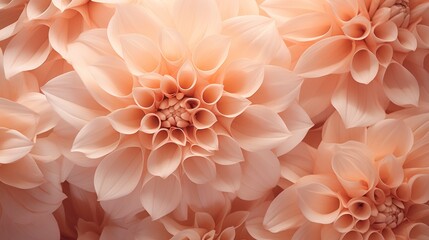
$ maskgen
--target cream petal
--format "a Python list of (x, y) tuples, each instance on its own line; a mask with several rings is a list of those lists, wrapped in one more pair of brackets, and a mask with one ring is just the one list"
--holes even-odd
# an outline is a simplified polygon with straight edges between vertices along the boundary
[(345, 78), (338, 85), (331, 100), (332, 104), (338, 112), (343, 120), (346, 128), (366, 126), (371, 125), (385, 117), (385, 111), (379, 100), (380, 93), (378, 91), (381, 87), (377, 81), (373, 81), (367, 85), (361, 84), (354, 81), (349, 78)]
[(350, 141), (338, 146), (336, 151), (332, 159), (332, 168), (341, 184), (350, 197), (361, 197), (371, 189), (375, 185), (376, 179), (376, 174), (374, 166), (373, 166), (370, 152), (365, 145), (357, 142)]
[(177, 0), (174, 4), (172, 14), (176, 24), (176, 28), (191, 48), (193, 48), (205, 37), (213, 34), (218, 33), (221, 28), (221, 18), (217, 6), (216, 2), (213, 0), (205, 0), (196, 2), (188, 0)]
[(217, 103), (221, 97), (223, 93), (224, 87), (224, 85), (220, 84), (209, 84), (201, 90), (201, 99), (202, 103), (211, 106), (209, 105), (213, 105)]
[(82, 128), (77, 135), (73, 143), (72, 151), (84, 153), (87, 157), (92, 158), (96, 158), (104, 156), (108, 154), (114, 150), (118, 146), (120, 138), (120, 134), (112, 127), (109, 121), (106, 117), (98, 117), (91, 121)]
[(218, 191), (225, 192), (229, 192), (234, 193), (239, 189), (242, 172), (240, 165), (237, 163), (238, 164), (222, 165), (216, 165), (216, 177), (210, 183), (211, 186)]
[[(387, 155), (391, 154), (396, 157), (399, 157), (407, 155), (411, 149), (414, 141), (413, 134), (410, 128), (403, 122), (399, 120), (387, 119), (379, 122), (369, 128), (368, 127), (367, 140), (367, 144), (371, 149), (374, 154), (375, 159), (381, 159)], [(396, 141), (401, 138), (401, 145)]]
[(126, 148), (111, 153), (102, 160), (96, 170), (94, 178), (94, 185), (99, 201), (110, 200), (122, 197), (132, 192), (139, 182), (143, 168), (143, 157), (140, 149), (136, 148)]
[(246, 59), (242, 59), (231, 62), (226, 68), (225, 71), (221, 76), (219, 81), (221, 82), (224, 87), (224, 90), (232, 94), (236, 94), (244, 98), (252, 96), (260, 87), (264, 80), (264, 70), (262, 65), (258, 64)]
[(186, 58), (188, 54), (186, 51), (186, 46), (183, 39), (177, 31), (170, 29), (162, 29), (161, 35), (159, 41), (159, 45), (160, 51), (164, 59), (170, 64), (174, 67), (180, 66)]
[(56, 7), (60, 9), (61, 11), (65, 11), (67, 9), (73, 8), (84, 4), (88, 2), (85, 0), (61, 0), (52, 0), (52, 1)]
[(304, 51), (298, 60), (294, 69), (294, 72), (303, 77), (310, 78), (320, 77), (326, 75), (334, 73), (340, 73), (348, 70), (352, 54), (354, 53), (355, 45), (354, 41), (350, 40), (343, 36), (333, 36), (317, 42)]
[(271, 232), (275, 233), (295, 228), (300, 226), (306, 222), (306, 220), (302, 214), (298, 206), (298, 200), (296, 190), (293, 186), (282, 191), (271, 203), (265, 215), (263, 222), (264, 227)]
[(45, 85), (42, 87), (42, 91), (45, 95), (48, 101), (54, 109), (60, 116), (63, 119), (76, 128), (79, 129), (91, 120), (96, 117), (106, 114), (107, 112), (102, 106), (95, 101), (81, 81), (76, 72), (70, 72), (59, 76), (51, 80)]
[(37, 127), (40, 118), (37, 113), (22, 105), (18, 103), (2, 98), (0, 98), (0, 116), (3, 116), (0, 119), (0, 126), (3, 128), (7, 128), (19, 131), (22, 134), (29, 139), (33, 139), (36, 133)]
[(19, 132), (15, 130), (7, 129), (0, 127), (0, 164), (9, 164), (14, 162), (25, 156), (32, 150), (34, 143), (26, 137)]
[(0, 167), (0, 181), (10, 186), (22, 189), (28, 189), (36, 187), (41, 185), (45, 180), (42, 173), (33, 158), (27, 156), (22, 158), (21, 159), (11, 163), (2, 165)]
[(310, 0), (294, 1), (296, 0), (268, 0), (263, 2), (260, 6), (267, 14), (280, 22), (283, 22), (291, 18), (295, 17), (304, 13), (313, 12), (324, 11), (324, 6), (321, 2)]
[(231, 127), (231, 136), (239, 143), (241, 147), (249, 151), (257, 151), (265, 149), (271, 149), (277, 146), (290, 137), (290, 132), (281, 118), (273, 111), (263, 106), (253, 105), (247, 108), (244, 112), (233, 120)]
[(113, 112), (107, 116), (107, 118), (110, 122), (113, 128), (114, 129), (119, 132), (123, 134), (133, 134), (137, 132), (140, 128), (140, 122), (141, 122), (144, 115), (144, 112), (140, 109), (136, 107), (129, 107), (127, 108), (119, 109)]
[(191, 181), (197, 184), (202, 184), (206, 183), (215, 178), (216, 174), (216, 167), (215, 165), (209, 158), (197, 156), (192, 156), (183, 160), (182, 165), (185, 173)]
[(379, 68), (379, 63), (377, 57), (370, 51), (366, 47), (356, 50), (352, 58), (350, 69), (351, 74), (354, 80), (358, 82), (363, 84), (367, 84), (373, 80), (376, 76), (378, 72)]
[(419, 98), (419, 88), (418, 83), (416, 79), (405, 67), (398, 63), (392, 62), (387, 68), (383, 80), (383, 88), (385, 93), (390, 100), (397, 105), (402, 106), (417, 106)]
[(201, 40), (195, 48), (192, 55), (192, 60), (194, 65), (196, 69), (201, 75), (206, 76), (211, 76), (222, 66), (226, 59), (228, 55), (231, 42), (229, 38), (225, 36), (219, 35), (211, 35)]
[(26, 30), (21, 31), (8, 43), (8, 47), (5, 49), (4, 56), (4, 63), (5, 75), (7, 79), (21, 72), (34, 69), (40, 66), (47, 58), (51, 51), (51, 47), (48, 40), (49, 27), (45, 25), (35, 25)]
[(279, 31), (283, 38), (283, 39), (288, 40), (294, 42), (309, 42), (318, 40), (323, 38), (331, 34), (332, 30), (332, 22), (328, 14), (321, 12), (310, 12), (292, 18), (287, 21), (283, 23), (279, 26)]
[(192, 113), (191, 117), (193, 125), (198, 129), (205, 129), (209, 128), (214, 124), (216, 123), (217, 119), (215, 115), (210, 111), (204, 108), (201, 108)]
[(176, 175), (172, 174), (166, 178), (157, 177), (155, 176), (150, 178), (143, 186), (140, 198), (142, 204), (146, 211), (149, 213), (153, 220), (156, 220), (166, 215), (174, 210), (179, 204), (182, 198), (182, 189), (180, 181)]
[(238, 163), (244, 161), (244, 159), (242, 151), (240, 147), (236, 141), (231, 137), (227, 135), (218, 135), (217, 138), (218, 138), (218, 142), (219, 144), (218, 149), (211, 158), (215, 163), (223, 165), (229, 165)]
[(254, 104), (259, 104), (264, 105), (269, 108), (277, 112), (284, 111), (297, 97), (300, 91), (300, 87), (302, 83), (302, 79), (292, 72), (284, 68), (279, 67), (275, 66), (266, 66), (264, 73), (264, 80), (262, 84), (259, 88), (257, 92), (252, 96), (248, 99)]
[(161, 177), (165, 179), (173, 173), (177, 168), (180, 164), (182, 160), (182, 151), (181, 147), (174, 143), (167, 143), (152, 151), (151, 151), (148, 157), (147, 162), (147, 166), (148, 170), (152, 175)]
[(135, 75), (140, 75), (147, 72), (153, 72), (158, 70), (160, 66), (161, 60), (161, 56), (158, 48), (152, 40), (142, 35), (136, 34), (129, 34), (120, 36), (120, 41), (124, 60), (131, 72)]
[(423, 204), (429, 201), (429, 193), (427, 190), (427, 184), (429, 180), (429, 175), (425, 174), (417, 174), (409, 179), (408, 184), (410, 186), (411, 190), (411, 200), (416, 203)]
[(266, 194), (275, 186), (276, 186), (280, 176), (280, 166), (279, 161), (272, 151), (261, 151), (255, 152), (244, 152), (245, 160), (242, 165), (242, 172), (241, 185), (237, 193), (240, 198), (244, 200), (255, 200), (262, 197)]
[(251, 103), (248, 99), (224, 93), (218, 101), (215, 106), (215, 110), (218, 115), (229, 118), (233, 118), (243, 113), (246, 109)]

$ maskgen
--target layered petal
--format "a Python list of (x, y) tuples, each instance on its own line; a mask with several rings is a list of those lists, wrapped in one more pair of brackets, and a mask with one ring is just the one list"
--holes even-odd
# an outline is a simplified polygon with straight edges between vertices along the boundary
[(394, 103), (400, 106), (417, 106), (419, 98), (419, 87), (416, 79), (405, 67), (398, 63), (392, 62), (387, 68), (383, 80), (383, 87), (384, 91), (389, 99)]
[(12, 163), (25, 156), (32, 150), (34, 143), (27, 138), (19, 132), (15, 130), (0, 128), (0, 164), (7, 164)]
[(21, 159), (11, 163), (2, 165), (0, 167), (0, 181), (8, 185), (19, 188), (23, 189), (27, 189), (36, 187), (41, 185), (45, 180), (43, 175), (36, 163), (35, 160), (28, 156)]
[(172, 174), (178, 167), (182, 160), (182, 149), (177, 144), (173, 143), (167, 143), (156, 149), (152, 150), (148, 157), (147, 162), (147, 166), (148, 170), (152, 175), (161, 177), (166, 178)]

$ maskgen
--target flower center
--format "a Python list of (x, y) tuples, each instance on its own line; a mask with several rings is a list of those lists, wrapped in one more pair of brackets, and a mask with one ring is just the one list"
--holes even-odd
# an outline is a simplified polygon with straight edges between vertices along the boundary
[(394, 23), (395, 22), (398, 27), (407, 27), (409, 24), (410, 19), (410, 15), (409, 0), (397, 0), (391, 7), (391, 21), (392, 19)]
[(190, 109), (194, 109), (195, 107), (192, 102), (190, 98), (184, 97), (184, 93), (177, 93), (176, 95), (170, 98), (166, 97), (160, 102), (158, 109), (156, 113), (161, 120), (161, 126), (165, 128), (175, 127), (184, 128), (192, 124), (191, 120)]
[(393, 229), (403, 222), (405, 218), (404, 207), (405, 209), (403, 202), (390, 196), (386, 198), (384, 203), (377, 205), (378, 214), (372, 219), (374, 222), (372, 226), (377, 230), (381, 230), (385, 228), (389, 228)]

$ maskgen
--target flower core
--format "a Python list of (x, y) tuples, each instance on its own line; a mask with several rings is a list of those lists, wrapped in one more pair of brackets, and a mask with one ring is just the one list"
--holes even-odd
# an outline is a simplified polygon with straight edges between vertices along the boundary
[(390, 196), (388, 196), (384, 202), (376, 206), (378, 212), (376, 216), (371, 219), (375, 222), (372, 225), (374, 229), (378, 230), (382, 230), (385, 228), (390, 228), (392, 229), (396, 227), (404, 221), (405, 217), (404, 209), (405, 207), (402, 201), (399, 200)]

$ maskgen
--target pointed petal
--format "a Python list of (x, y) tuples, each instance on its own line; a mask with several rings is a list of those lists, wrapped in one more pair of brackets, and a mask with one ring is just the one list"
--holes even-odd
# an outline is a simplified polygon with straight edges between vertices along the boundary
[(216, 104), (215, 107), (215, 111), (220, 115), (229, 118), (235, 117), (241, 114), (251, 103), (248, 99), (224, 93)]
[(343, 121), (338, 113), (333, 113), (326, 121), (323, 127), (322, 134), (322, 138), (324, 142), (331, 143), (343, 143), (351, 140), (361, 142), (366, 142), (366, 128), (362, 127), (346, 128)]
[(259, 151), (257, 152), (244, 152), (245, 161), (242, 166), (243, 168), (242, 172), (243, 172), (240, 189), (238, 190), (237, 195), (241, 198), (245, 200), (255, 200), (262, 197), (266, 194), (275, 186), (276, 186), (280, 176), (280, 166), (278, 158), (270, 151)]
[(241, 166), (237, 163), (238, 164), (224, 165), (216, 165), (216, 177), (210, 183), (211, 186), (215, 189), (222, 192), (229, 192), (234, 193), (239, 189), (240, 185), (240, 181), (242, 174)]
[(76, 72), (70, 72), (59, 76), (51, 80), (45, 85), (42, 87), (42, 91), (45, 95), (48, 101), (59, 115), (66, 121), (79, 130), (87, 123), (94, 118), (105, 114), (106, 110), (99, 104), (95, 101), (81, 81)]
[(0, 221), (0, 235), (5, 239), (23, 240), (27, 239), (40, 240), (53, 240), (60, 239), (60, 232), (57, 221), (52, 214), (46, 214), (35, 218), (31, 218), (31, 222), (20, 224), (12, 221), (6, 217), (3, 217)]
[(378, 72), (379, 68), (379, 62), (376, 56), (370, 51), (366, 48), (362, 48), (354, 53), (351, 64), (351, 69), (350, 71), (353, 79), (360, 83), (367, 84), (373, 80), (376, 76)]
[(161, 177), (166, 178), (174, 172), (180, 164), (182, 160), (182, 151), (181, 147), (174, 143), (167, 143), (154, 150), (152, 150), (148, 157), (147, 162), (147, 166), (148, 170), (152, 175)]
[(300, 76), (308, 78), (312, 78), (324, 76), (330, 74), (344, 72), (348, 68), (355, 46), (354, 42), (343, 36), (333, 36), (317, 42), (304, 51), (298, 60), (294, 70)]
[(223, 165), (229, 165), (237, 163), (244, 161), (244, 159), (242, 151), (240, 147), (236, 141), (232, 138), (230, 136), (224, 135), (218, 135), (218, 140), (219, 144), (218, 149), (211, 158), (215, 163)]
[(140, 108), (136, 107), (130, 107), (128, 108), (118, 109), (107, 116), (107, 117), (111, 124), (114, 129), (119, 132), (125, 134), (133, 134), (137, 132), (140, 128), (140, 122), (144, 115), (144, 113)]
[(8, 185), (19, 188), (23, 189), (27, 189), (36, 187), (40, 185), (45, 181), (42, 173), (36, 163), (35, 160), (30, 157), (25, 157), (21, 159), (12, 163), (6, 164), (0, 166), (0, 181)]
[(143, 185), (141, 196), (141, 202), (143, 206), (150, 215), (154, 221), (166, 215), (174, 210), (179, 204), (182, 198), (182, 190), (180, 182), (176, 175), (173, 174), (165, 178), (155, 176), (153, 177)]
[(95, 189), (97, 193), (99, 201), (116, 199), (117, 198), (122, 197), (132, 192), (139, 182), (143, 168), (143, 157), (140, 149), (136, 148), (126, 148), (124, 149), (113, 152), (103, 159), (96, 170), (94, 180)]
[(194, 50), (192, 56), (192, 60), (197, 71), (204, 76), (209, 76), (214, 74), (222, 65), (226, 59), (228, 55), (231, 42), (229, 38), (221, 35), (212, 35), (207, 37), (200, 41)]
[(29, 139), (33, 139), (36, 133), (36, 128), (39, 122), (39, 118), (38, 114), (22, 105), (0, 97), (0, 116), (2, 116), (0, 119), (0, 127), (16, 130), (27, 137)]
[(30, 152), (33, 147), (34, 143), (27, 138), (19, 132), (15, 130), (0, 128), (0, 164), (8, 164), (12, 163), (25, 156)]
[(283, 23), (279, 26), (279, 31), (283, 38), (283, 39), (288, 40), (295, 42), (306, 42), (315, 41), (327, 36), (332, 33), (332, 22), (329, 15), (323, 12), (310, 12), (292, 18), (287, 21)]
[(233, 120), (231, 127), (231, 135), (240, 145), (243, 148), (250, 151), (255, 151), (274, 148), (289, 137), (290, 133), (282, 119), (273, 111), (263, 106), (253, 105), (247, 108), (244, 112)]
[(208, 182), (214, 178), (215, 178), (216, 174), (216, 167), (214, 163), (209, 159), (205, 157), (195, 156), (191, 156), (191, 157), (184, 159), (182, 163), (183, 168), (185, 173), (191, 181), (197, 184), (203, 184)]
[(108, 154), (114, 150), (118, 146), (120, 138), (120, 134), (112, 127), (109, 121), (106, 117), (98, 117), (91, 121), (82, 128), (77, 135), (73, 143), (72, 151), (84, 153), (87, 157), (92, 158), (96, 158), (104, 156)]
[(392, 62), (387, 68), (383, 80), (383, 85), (384, 91), (390, 100), (397, 105), (402, 106), (417, 106), (419, 98), (419, 88), (418, 83), (416, 79), (405, 67), (398, 63)]

